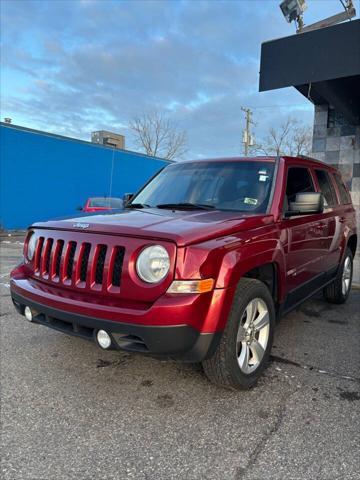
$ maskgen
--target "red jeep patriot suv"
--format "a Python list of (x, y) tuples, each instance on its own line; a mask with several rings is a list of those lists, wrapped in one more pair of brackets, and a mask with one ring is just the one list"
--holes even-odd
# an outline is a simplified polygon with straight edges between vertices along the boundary
[(341, 304), (347, 299), (351, 286), (353, 262), (357, 241), (355, 213), (349, 194), (336, 169), (314, 160), (288, 157), (276, 158), (256, 157), (174, 163), (163, 169), (132, 198), (121, 212), (35, 224), (29, 229), (24, 248), (24, 261), (12, 272), (11, 293), (15, 308), (29, 320), (72, 335), (94, 340), (102, 349), (117, 349), (202, 363), (207, 376), (215, 383), (232, 388), (250, 388), (266, 366), (272, 344), (276, 317), (287, 312), (322, 288), (327, 301)]

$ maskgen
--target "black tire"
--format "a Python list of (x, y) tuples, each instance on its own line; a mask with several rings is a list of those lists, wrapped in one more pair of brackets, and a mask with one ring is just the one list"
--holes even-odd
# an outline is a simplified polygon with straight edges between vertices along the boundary
[[(273, 337), (275, 326), (275, 311), (273, 299), (268, 289), (264, 283), (255, 279), (243, 278), (239, 283), (235, 293), (233, 303), (224, 332), (215, 352), (211, 358), (207, 359), (202, 362), (203, 368), (206, 375), (212, 383), (226, 388), (243, 390), (248, 389), (254, 385), (267, 365), (273, 341)], [(267, 343), (262, 359), (254, 371), (248, 374), (243, 372), (239, 365), (237, 348), (237, 336), (240, 324), (243, 320), (246, 308), (251, 301), (258, 298), (266, 304), (269, 316), (269, 325)]]
[[(342, 262), (339, 268), (339, 270), (335, 279), (333, 282), (324, 288), (323, 293), (326, 300), (331, 303), (338, 304), (343, 304), (347, 299), (349, 295), (351, 289), (353, 270), (353, 255), (351, 249), (347, 248)], [(347, 260), (349, 258), (350, 266), (350, 273), (349, 284), (346, 292), (344, 292), (343, 285), (343, 278), (344, 270)]]

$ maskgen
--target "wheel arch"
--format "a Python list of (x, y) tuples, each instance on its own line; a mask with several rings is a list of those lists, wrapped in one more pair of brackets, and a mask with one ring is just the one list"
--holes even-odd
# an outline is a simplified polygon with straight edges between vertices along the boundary
[(285, 264), (283, 256), (278, 255), (275, 259), (271, 254), (268, 255), (264, 254), (249, 258), (246, 262), (241, 262), (234, 271), (232, 275), (232, 283), (237, 285), (242, 278), (253, 278), (262, 281), (268, 288), (274, 301), (276, 307), (282, 303), (286, 294), (285, 289)]
[(347, 246), (351, 251), (354, 258), (355, 256), (355, 255), (357, 247), (357, 234), (353, 233), (355, 234), (350, 235), (347, 241)]
[(255, 267), (244, 274), (243, 277), (256, 279), (262, 281), (266, 285), (270, 292), (276, 304), (279, 300), (279, 266), (274, 262), (270, 263), (266, 263)]

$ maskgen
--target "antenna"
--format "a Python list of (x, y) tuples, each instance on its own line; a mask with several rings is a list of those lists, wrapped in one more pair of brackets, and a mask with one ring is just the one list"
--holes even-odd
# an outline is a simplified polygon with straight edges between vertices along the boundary
[(109, 193), (109, 194), (110, 199), (112, 195), (113, 179), (114, 168), (115, 152), (115, 147), (113, 147), (112, 152), (111, 168), (110, 172), (110, 176)]

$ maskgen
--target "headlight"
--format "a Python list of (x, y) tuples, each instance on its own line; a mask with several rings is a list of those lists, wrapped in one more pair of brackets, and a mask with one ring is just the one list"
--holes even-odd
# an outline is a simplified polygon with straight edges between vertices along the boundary
[(138, 275), (144, 282), (151, 283), (157, 283), (164, 279), (168, 273), (170, 268), (170, 259), (167, 251), (163, 246), (158, 245), (146, 247), (140, 254), (136, 262), (136, 270)]
[(30, 261), (33, 259), (35, 251), (37, 238), (34, 232), (31, 232), (27, 242), (26, 255), (27, 259)]

